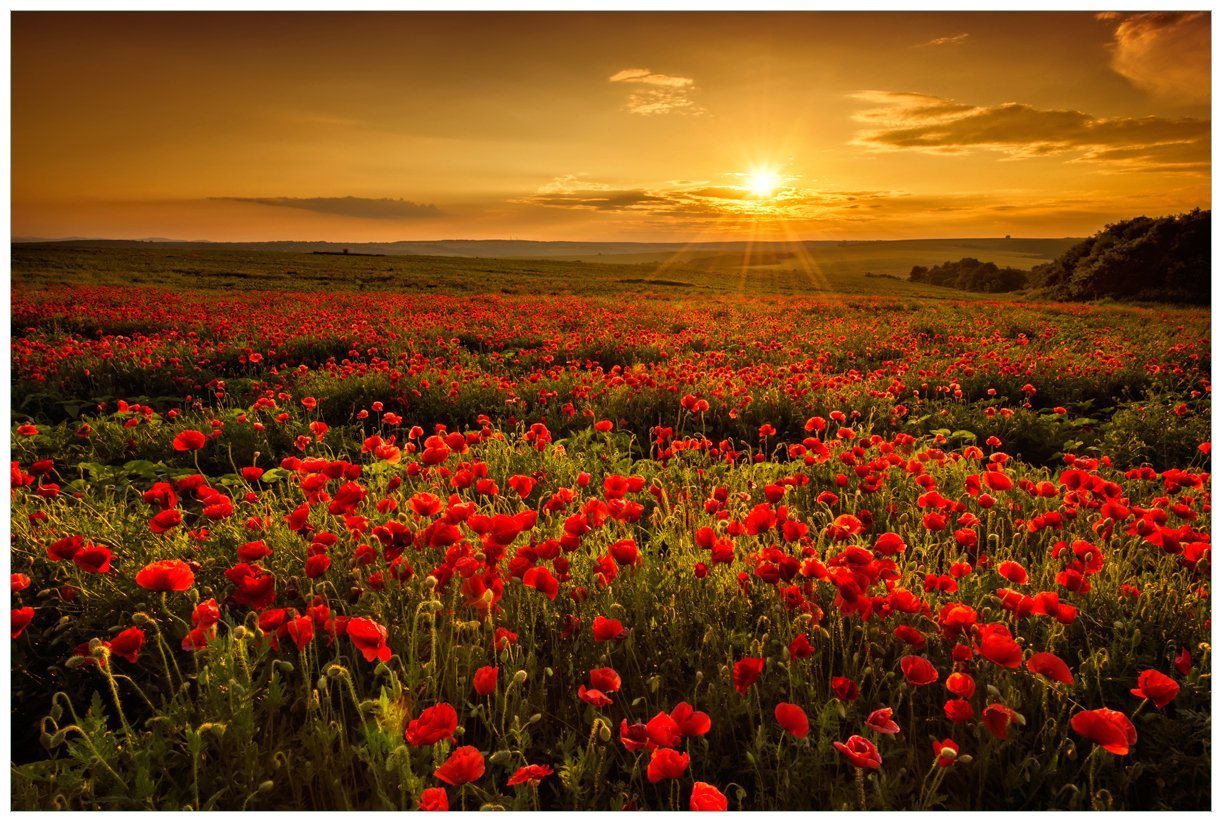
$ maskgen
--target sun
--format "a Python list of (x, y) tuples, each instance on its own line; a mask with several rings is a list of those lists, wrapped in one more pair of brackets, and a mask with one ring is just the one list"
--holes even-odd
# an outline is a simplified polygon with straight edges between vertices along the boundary
[(781, 177), (776, 170), (769, 168), (760, 168), (751, 171), (747, 177), (746, 186), (747, 190), (753, 195), (760, 198), (767, 198), (772, 196), (782, 183)]

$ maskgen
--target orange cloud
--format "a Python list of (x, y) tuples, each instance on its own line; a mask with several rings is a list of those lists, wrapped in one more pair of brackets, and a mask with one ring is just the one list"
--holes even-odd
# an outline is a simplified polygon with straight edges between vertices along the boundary
[(1210, 21), (1208, 12), (1150, 12), (1126, 15), (1112, 12), (1098, 14), (1097, 19), (1114, 25), (1111, 68), (1139, 88), (1157, 96), (1184, 103), (1209, 103), (1211, 90), (1210, 71), (1211, 66)]
[(969, 33), (961, 33), (957, 34), (935, 38), (929, 41), (919, 44), (919, 47), (935, 47), (960, 44), (969, 38)]
[(973, 106), (938, 97), (908, 92), (867, 91), (852, 96), (876, 105), (855, 115), (857, 121), (872, 127), (858, 134), (852, 144), (880, 150), (914, 150), (943, 154), (959, 154), (976, 149), (992, 150), (1019, 157), (1068, 154), (1073, 160), (1111, 166), (1114, 170), (1167, 171), (1208, 174), (1210, 166), (1210, 121), (1193, 118), (1128, 117), (1100, 118), (1080, 111), (1040, 109), (1019, 102), (988, 106)]
[(615, 83), (627, 83), (643, 87), (631, 92), (625, 105), (625, 110), (635, 114), (648, 115), (675, 113), (698, 115), (706, 112), (689, 97), (696, 86), (692, 78), (655, 73), (648, 69), (628, 68), (620, 71), (610, 77), (609, 81)]
[(433, 204), (422, 204), (400, 199), (382, 198), (346, 197), (320, 197), (306, 198), (284, 197), (215, 197), (209, 199), (268, 206), (300, 209), (320, 213), (368, 219), (410, 219), (440, 217), (443, 213)]

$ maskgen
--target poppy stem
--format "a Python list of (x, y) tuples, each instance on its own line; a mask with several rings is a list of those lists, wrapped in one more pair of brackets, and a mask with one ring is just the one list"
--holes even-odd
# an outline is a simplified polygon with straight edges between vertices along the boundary
[(859, 810), (866, 811), (865, 779), (864, 770), (861, 768), (855, 768), (855, 778), (857, 793), (858, 804)]

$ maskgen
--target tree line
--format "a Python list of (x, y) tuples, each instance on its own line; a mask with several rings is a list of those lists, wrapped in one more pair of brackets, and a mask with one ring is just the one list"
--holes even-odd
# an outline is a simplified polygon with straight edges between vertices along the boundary
[(1108, 225), (1103, 230), (1071, 247), (1055, 260), (1025, 270), (999, 266), (970, 257), (933, 266), (914, 266), (909, 275), (909, 281), (975, 292), (994, 293), (1030, 290), (1034, 295), (1054, 300), (1083, 301), (1107, 298), (1126, 300), (1203, 304), (1210, 302), (1210, 211), (1197, 209), (1184, 214), (1154, 218), (1144, 216)]

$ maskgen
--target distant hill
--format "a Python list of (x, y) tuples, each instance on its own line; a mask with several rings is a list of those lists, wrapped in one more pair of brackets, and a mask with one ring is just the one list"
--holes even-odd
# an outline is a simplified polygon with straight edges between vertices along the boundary
[(260, 251), (290, 253), (335, 253), (396, 255), (510, 259), (547, 259), (631, 265), (657, 265), (661, 270), (678, 266), (709, 271), (752, 269), (840, 274), (881, 274), (906, 275), (914, 265), (933, 265), (952, 258), (973, 257), (1005, 267), (1028, 268), (1051, 261), (1076, 243), (1080, 238), (968, 238), (884, 241), (727, 242), (672, 243), (473, 240), (404, 241), (383, 243), (343, 243), (300, 241), (281, 241), (236, 243), (153, 240), (79, 240), (13, 242), (13, 248), (173, 249), (207, 251)]

